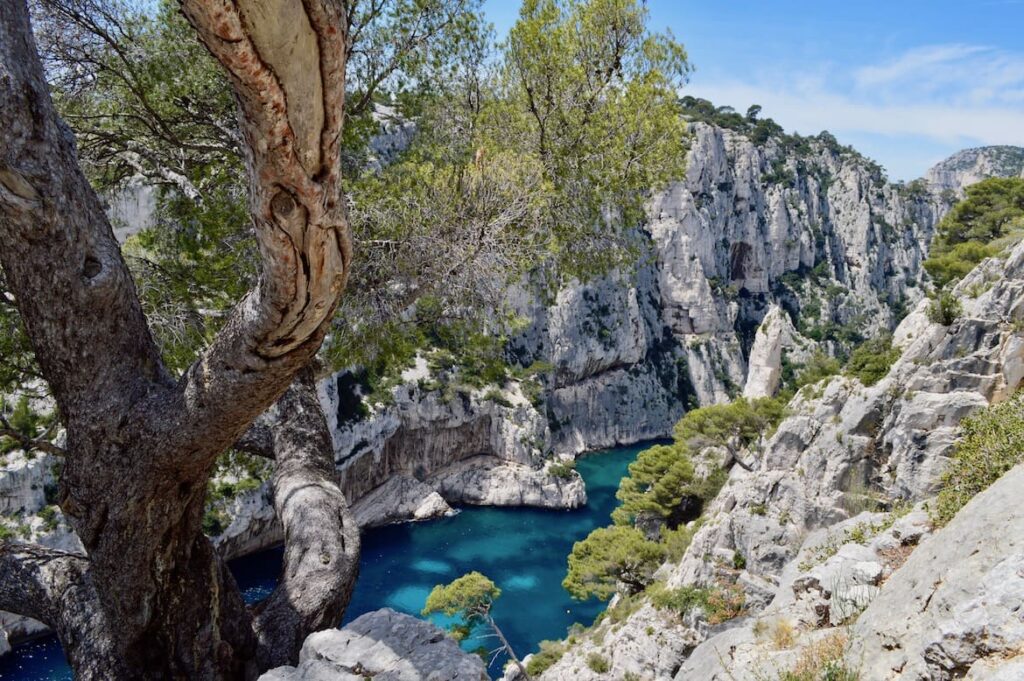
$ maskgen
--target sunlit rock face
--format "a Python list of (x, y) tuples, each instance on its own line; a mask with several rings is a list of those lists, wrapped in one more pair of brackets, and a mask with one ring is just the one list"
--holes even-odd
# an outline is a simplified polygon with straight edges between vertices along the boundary
[(488, 677), (482, 659), (477, 655), (462, 651), (456, 641), (434, 624), (386, 608), (362, 615), (343, 628), (315, 633), (307, 638), (302, 648), (298, 666), (276, 668), (259, 677), (261, 681), (363, 681), (369, 679), (393, 681), (487, 681)]
[[(552, 447), (558, 452), (575, 452), (666, 435), (686, 408), (726, 401), (743, 394), (764, 396), (776, 388), (784, 357), (798, 364), (812, 349), (832, 350), (834, 338), (857, 339), (889, 330), (921, 298), (922, 264), (934, 229), (950, 202), (920, 183), (906, 186), (887, 183), (876, 166), (852, 151), (822, 140), (810, 140), (797, 152), (780, 147), (775, 139), (756, 145), (746, 135), (698, 122), (693, 125), (686, 177), (653, 194), (648, 203), (648, 220), (637, 232), (641, 256), (636, 268), (565, 288), (548, 305), (525, 289), (512, 296), (512, 302), (530, 324), (511, 344), (511, 354), (522, 366), (538, 360), (551, 366), (546, 395)], [(756, 337), (766, 318), (765, 341), (757, 348)]]
[[(963, 311), (949, 326), (928, 319), (928, 301), (921, 301), (896, 329), (892, 337), (901, 354), (886, 376), (870, 387), (849, 376), (836, 376), (804, 389), (788, 404), (788, 417), (745, 453), (750, 470), (734, 465), (723, 488), (710, 504), (681, 560), (664, 564), (657, 575), (670, 588), (734, 589), (744, 597), (744, 617), (717, 628), (700, 616), (662, 626), (666, 613), (644, 607), (614, 625), (604, 623), (570, 651), (540, 679), (601, 678), (587, 670), (588, 655), (601, 655), (617, 671), (674, 680), (755, 678), (766, 669), (791, 670), (803, 653), (842, 635), (853, 643), (846, 662), (870, 679), (930, 679), (967, 678), (1014, 678), (1019, 668), (1011, 664), (1024, 639), (1016, 605), (1022, 588), (1020, 512), (1010, 500), (1020, 493), (1022, 473), (1019, 467), (966, 507), (946, 528), (934, 534), (928, 512), (966, 417), (1015, 393), (1024, 380), (1024, 243), (1004, 258), (983, 261), (953, 289)], [(771, 640), (775, 627), (792, 628), (796, 640), (781, 646)], [(630, 645), (604, 644), (624, 638)]]
[(925, 179), (931, 189), (938, 192), (949, 191), (958, 196), (963, 196), (965, 188), (989, 177), (1024, 177), (1024, 148), (1013, 146), (990, 146), (960, 151), (931, 168), (925, 175)]

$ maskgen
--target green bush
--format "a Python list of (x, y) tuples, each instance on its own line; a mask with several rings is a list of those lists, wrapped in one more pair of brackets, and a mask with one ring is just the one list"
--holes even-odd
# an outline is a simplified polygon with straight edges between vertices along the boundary
[(646, 539), (640, 531), (632, 527), (616, 525), (608, 528), (599, 528), (590, 533), (584, 540), (575, 543), (568, 559), (568, 571), (562, 585), (573, 598), (584, 599), (595, 597), (601, 600), (608, 600), (623, 585), (633, 592), (643, 591), (653, 580), (653, 575), (665, 558), (665, 548), (656, 542)]
[(993, 246), (976, 241), (969, 241), (952, 246), (939, 252), (935, 252), (922, 263), (936, 285), (941, 288), (964, 277), (979, 263), (986, 258), (997, 254), (998, 249)]
[(608, 660), (598, 653), (592, 652), (587, 656), (586, 661), (588, 667), (596, 673), (602, 674), (610, 671), (610, 664)]
[(202, 522), (202, 530), (207, 536), (214, 537), (222, 533), (227, 528), (230, 523), (230, 519), (226, 513), (221, 509), (217, 508), (207, 508), (204, 514)]
[(39, 512), (39, 517), (44, 521), (44, 529), (49, 532), (53, 531), (58, 526), (57, 513), (57, 506), (48, 505)]
[(575, 461), (569, 461), (563, 462), (556, 462), (549, 465), (548, 472), (555, 477), (563, 479), (568, 479), (572, 478), (576, 467)]
[(559, 661), (564, 655), (566, 651), (566, 647), (563, 643), (556, 641), (541, 641), (539, 645), (539, 650), (531, 656), (526, 666), (527, 672), (532, 676), (538, 676)]
[(798, 390), (806, 385), (814, 385), (841, 372), (842, 366), (839, 360), (821, 351), (817, 351), (811, 357), (803, 369), (796, 373), (794, 388)]
[(688, 586), (672, 589), (659, 582), (649, 587), (646, 592), (655, 608), (674, 612), (682, 616), (697, 608), (703, 611), (709, 623), (715, 625), (736, 618), (745, 612), (745, 595), (741, 588), (734, 586), (703, 588)]
[(877, 338), (868, 340), (857, 347), (851, 355), (846, 367), (847, 374), (858, 379), (864, 386), (872, 386), (887, 375), (891, 366), (901, 355), (900, 349), (892, 346), (892, 337), (887, 334)]
[(988, 487), (1013, 467), (1024, 460), (1024, 392), (1018, 392), (1010, 400), (990, 407), (962, 421), (962, 436), (956, 446), (949, 467), (943, 475), (940, 493), (932, 513), (933, 518), (938, 525), (944, 525), (974, 496)]
[(946, 326), (953, 324), (960, 316), (963, 312), (962, 305), (958, 298), (949, 291), (942, 291), (931, 302), (928, 307), (927, 312), (928, 319), (932, 322)]
[(990, 178), (966, 188), (967, 197), (953, 207), (939, 225), (932, 243), (930, 256), (923, 264), (939, 288), (959, 280), (985, 258), (996, 255), (1011, 242), (1019, 238), (1024, 226), (1024, 178)]

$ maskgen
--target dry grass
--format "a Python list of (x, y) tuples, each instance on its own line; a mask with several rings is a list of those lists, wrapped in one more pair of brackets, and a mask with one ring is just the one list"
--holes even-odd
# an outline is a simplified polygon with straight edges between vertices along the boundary
[(843, 657), (849, 640), (845, 632), (837, 631), (805, 647), (790, 670), (780, 675), (780, 681), (819, 681), (824, 678), (834, 681), (859, 681), (859, 674), (843, 665)]
[(791, 648), (795, 645), (798, 634), (797, 630), (789, 620), (784, 619), (780, 619), (775, 621), (771, 628), (770, 634), (772, 643), (776, 649), (783, 650)]

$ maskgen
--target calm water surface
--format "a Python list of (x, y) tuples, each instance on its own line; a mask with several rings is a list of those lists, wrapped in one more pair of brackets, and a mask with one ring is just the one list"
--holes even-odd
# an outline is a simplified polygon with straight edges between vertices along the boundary
[[(647, 444), (595, 453), (579, 460), (577, 468), (586, 481), (589, 500), (587, 507), (573, 511), (551, 511), (517, 508), (466, 508), (456, 516), (423, 523), (397, 525), (369, 531), (364, 535), (361, 571), (345, 621), (384, 606), (418, 616), (432, 587), (475, 569), (495, 581), (503, 592), (492, 613), (516, 652), (522, 656), (535, 649), (540, 640), (562, 638), (572, 623), (590, 624), (604, 606), (599, 601), (573, 601), (561, 587), (571, 546), (595, 528), (605, 524), (616, 503), (614, 494), (627, 466)], [(56, 638), (49, 637), (20, 646), (0, 660), (0, 679), (23, 681), (63, 680), (72, 678)], [(282, 549), (275, 549), (234, 561), (231, 566), (248, 602), (258, 601), (272, 591), (280, 568)], [(469, 640), (463, 644), (468, 650), (491, 644), (491, 640)], [(497, 661), (490, 671), (496, 677), (504, 660)]]

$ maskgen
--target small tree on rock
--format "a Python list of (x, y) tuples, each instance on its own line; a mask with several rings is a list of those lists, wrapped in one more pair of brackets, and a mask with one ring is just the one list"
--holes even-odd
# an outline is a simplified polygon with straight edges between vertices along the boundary
[(632, 593), (640, 592), (654, 581), (654, 574), (665, 557), (665, 549), (660, 544), (646, 539), (640, 531), (632, 527), (618, 525), (595, 530), (583, 540), (575, 544), (568, 560), (568, 572), (562, 586), (576, 599), (585, 599), (593, 597), (606, 601), (623, 586)]
[(530, 681), (530, 677), (521, 661), (515, 654), (511, 646), (490, 614), (494, 602), (501, 594), (501, 590), (488, 578), (479, 572), (473, 571), (445, 585), (436, 585), (429, 595), (422, 613), (424, 615), (439, 613), (449, 617), (458, 617), (462, 620), (452, 628), (465, 637), (474, 627), (482, 623), (491, 628), (502, 644), (494, 653), (506, 652), (525, 678)]

